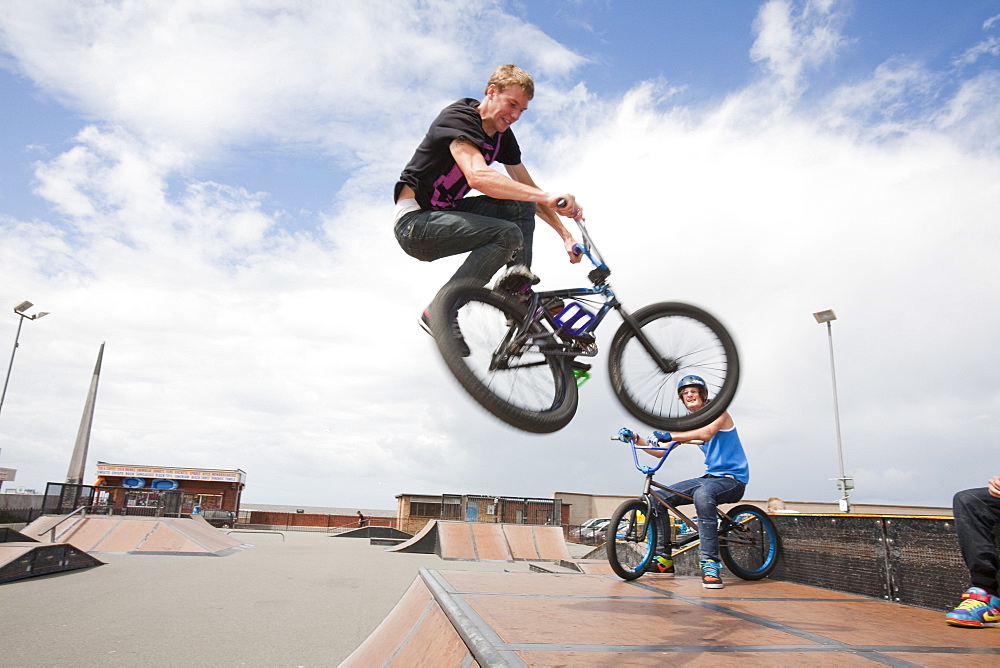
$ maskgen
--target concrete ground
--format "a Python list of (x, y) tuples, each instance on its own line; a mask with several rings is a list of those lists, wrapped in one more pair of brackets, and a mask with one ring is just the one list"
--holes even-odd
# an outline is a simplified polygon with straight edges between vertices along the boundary
[[(419, 569), (529, 572), (527, 562), (487, 562), (445, 561), (433, 555), (389, 553), (365, 539), (335, 538), (323, 533), (289, 531), (277, 534), (232, 533), (253, 547), (222, 557), (95, 553), (105, 566), (0, 584), (0, 602), (3, 606), (1, 665), (27, 667), (171, 665), (226, 666), (335, 666), (352, 652), (382, 621), (417, 575)], [(589, 548), (570, 545), (574, 557), (582, 556)]]

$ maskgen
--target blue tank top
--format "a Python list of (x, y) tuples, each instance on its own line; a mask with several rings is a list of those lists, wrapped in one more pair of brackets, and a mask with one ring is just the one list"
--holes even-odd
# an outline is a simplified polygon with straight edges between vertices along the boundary
[(731, 429), (719, 431), (708, 441), (700, 446), (705, 456), (706, 474), (717, 476), (731, 475), (745, 484), (749, 482), (749, 464), (735, 426)]

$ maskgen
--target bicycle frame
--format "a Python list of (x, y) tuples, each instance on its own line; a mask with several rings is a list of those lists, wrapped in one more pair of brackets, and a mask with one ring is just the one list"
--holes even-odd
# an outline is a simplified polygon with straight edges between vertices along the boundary
[[(611, 310), (616, 310), (633, 331), (636, 338), (665, 374), (676, 370), (649, 340), (631, 316), (623, 307), (611, 287), (606, 281), (611, 272), (590, 236), (583, 219), (575, 219), (581, 233), (582, 244), (576, 244), (575, 249), (588, 258), (595, 268), (588, 275), (594, 287), (584, 288), (571, 288), (532, 293), (527, 306), (527, 313), (509, 343), (521, 344), (538, 339), (548, 338), (550, 334), (561, 335), (564, 331), (555, 321), (553, 316), (542, 304), (556, 298), (576, 298), (586, 301), (586, 297), (600, 297), (605, 301), (597, 311), (588, 331), (594, 333)], [(544, 352), (549, 355), (574, 357), (578, 356), (593, 357), (598, 353), (595, 345), (580, 346), (570, 338), (557, 347), (547, 346)], [(552, 332), (536, 333), (530, 332), (532, 323), (546, 321)]]

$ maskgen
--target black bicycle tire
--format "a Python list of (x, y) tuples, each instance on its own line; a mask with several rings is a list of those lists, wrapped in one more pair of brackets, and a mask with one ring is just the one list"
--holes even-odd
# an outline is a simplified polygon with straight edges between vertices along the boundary
[(508, 298), (473, 284), (460, 282), (446, 285), (438, 294), (430, 308), (430, 315), (435, 341), (443, 359), (450, 372), (471, 397), (497, 418), (519, 429), (534, 433), (552, 433), (566, 426), (574, 418), (578, 405), (578, 389), (567, 358), (554, 355), (543, 356), (553, 378), (553, 394), (551, 406), (546, 409), (536, 410), (515, 405), (496, 393), (470, 368), (450, 327), (435, 327), (432, 323), (450, 323), (458, 310), (470, 302), (475, 301), (491, 306), (511, 316), (516, 321), (521, 322), (526, 314), (524, 308)]
[[(725, 357), (723, 371), (715, 370), (715, 376), (721, 373), (722, 381), (714, 389), (706, 406), (695, 414), (686, 414), (677, 403), (677, 414), (665, 415), (652, 412), (631, 395), (632, 390), (623, 372), (623, 358), (627, 344), (636, 336), (629, 322), (622, 323), (613, 338), (608, 359), (609, 375), (614, 393), (621, 404), (632, 416), (655, 428), (670, 431), (686, 431), (700, 428), (712, 422), (724, 413), (733, 399), (738, 388), (740, 368), (737, 348), (732, 337), (719, 320), (699, 307), (677, 302), (662, 302), (649, 305), (632, 314), (632, 318), (641, 329), (655, 321), (670, 317), (685, 318), (701, 324), (715, 335)], [(676, 383), (688, 373), (705, 374), (697, 367), (681, 367), (675, 373), (665, 374), (656, 368), (653, 397), (646, 398), (668, 397), (671, 402), (676, 395)], [(666, 354), (677, 354), (683, 351), (659, 351)]]
[(746, 580), (759, 580), (770, 574), (776, 566), (780, 547), (780, 539), (775, 525), (766, 512), (750, 504), (743, 504), (731, 508), (726, 514), (731, 518), (735, 519), (740, 515), (746, 513), (754, 515), (761, 524), (765, 536), (764, 541), (767, 545), (767, 553), (759, 565), (752, 567), (745, 565), (736, 554), (746, 550), (744, 546), (727, 543), (724, 537), (736, 529), (730, 528), (720, 534), (720, 556), (723, 562), (730, 571), (739, 578)]
[[(655, 521), (645, 500), (641, 498), (634, 498), (625, 501), (615, 510), (605, 530), (606, 540), (605, 545), (607, 557), (612, 570), (621, 578), (628, 581), (636, 579), (644, 573), (653, 557), (658, 529)], [(643, 513), (646, 519), (644, 527), (646, 535), (646, 553), (634, 566), (630, 566), (625, 563), (623, 550), (630, 544), (626, 541), (618, 539), (617, 530), (622, 520), (630, 513), (636, 511)]]

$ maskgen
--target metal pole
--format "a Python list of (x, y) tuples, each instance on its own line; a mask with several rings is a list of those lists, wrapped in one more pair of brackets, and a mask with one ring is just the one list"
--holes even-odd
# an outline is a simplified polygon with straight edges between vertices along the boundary
[(832, 333), (832, 323), (827, 321), (831, 366), (831, 371), (834, 407), (839, 469), (839, 480), (843, 495), (842, 501), (844, 502), (845, 512), (849, 512), (849, 494), (847, 487), (843, 459), (841, 432), (839, 414), (839, 407), (835, 367), (833, 342)]
[(0, 411), (2, 407), (10, 377), (16, 351), (18, 347), (19, 336), (25, 317), (22, 313), (17, 313), (19, 316), (19, 323), (11, 356), (2, 393), (0, 396)]

